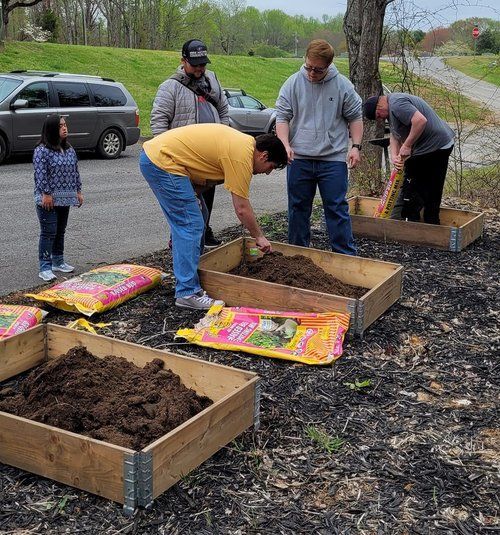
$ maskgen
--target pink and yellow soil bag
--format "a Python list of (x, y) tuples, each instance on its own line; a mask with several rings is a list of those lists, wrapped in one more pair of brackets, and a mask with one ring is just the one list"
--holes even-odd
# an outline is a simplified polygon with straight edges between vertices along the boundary
[(348, 329), (350, 316), (342, 313), (308, 313), (284, 311), (272, 311), (242, 307), (227, 307), (215, 304), (193, 329), (179, 329), (175, 336), (184, 338), (193, 344), (227, 350), (242, 351), (258, 355), (316, 365), (328, 365), (341, 356), (344, 337)]
[(390, 218), (393, 209), (400, 191), (404, 178), (403, 171), (394, 170), (391, 175), (387, 183), (379, 203), (372, 217), (381, 218)]
[(70, 312), (81, 313), (88, 316), (106, 311), (158, 285), (162, 279), (164, 275), (160, 270), (143, 266), (127, 264), (120, 264), (100, 267), (58, 284), (37, 294), (25, 294), (28, 296), (38, 300), (46, 302), (57, 308)]
[(25, 331), (41, 323), (43, 318), (47, 313), (36, 307), (32, 307), (19, 305), (14, 305), (0, 304), (0, 340), (2, 340)]

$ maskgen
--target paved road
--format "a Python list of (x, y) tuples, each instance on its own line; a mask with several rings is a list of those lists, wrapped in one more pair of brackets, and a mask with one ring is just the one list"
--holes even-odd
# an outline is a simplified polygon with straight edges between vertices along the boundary
[(500, 88), (493, 84), (470, 77), (448, 66), (439, 57), (424, 57), (417, 60), (409, 58), (409, 65), (414, 72), (425, 78), (433, 78), (451, 88), (458, 88), (463, 94), (472, 99), (480, 102), (484, 104), (489, 108), (500, 115)]
[[(76, 266), (78, 272), (82, 272), (101, 263), (117, 262), (164, 248), (168, 234), (167, 226), (157, 202), (139, 171), (137, 164), (140, 144), (128, 148), (119, 160), (107, 161), (96, 159), (91, 155), (81, 154), (79, 165), (84, 188), (85, 204), (80, 209), (71, 208), (67, 231), (66, 260)], [(0, 167), (0, 188), (2, 192), (2, 208), (0, 212), (0, 230), (2, 238), (0, 261), (0, 295), (39, 284), (37, 254), (39, 226), (33, 203), (33, 172), (30, 158), (22, 156)], [(251, 201), (257, 215), (277, 212), (286, 209), (286, 186), (285, 171), (276, 171), (268, 175), (258, 175), (253, 178), (251, 190)], [(239, 223), (234, 213), (229, 192), (218, 186), (212, 218), (212, 226), (216, 232)]]

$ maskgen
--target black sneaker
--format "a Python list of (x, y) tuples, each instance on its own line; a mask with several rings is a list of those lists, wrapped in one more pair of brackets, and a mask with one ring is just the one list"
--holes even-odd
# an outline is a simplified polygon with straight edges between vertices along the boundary
[(222, 245), (222, 241), (216, 238), (215, 237), (211, 228), (209, 227), (208, 227), (205, 233), (205, 241), (204, 246), (208, 249), (214, 248), (219, 246)]

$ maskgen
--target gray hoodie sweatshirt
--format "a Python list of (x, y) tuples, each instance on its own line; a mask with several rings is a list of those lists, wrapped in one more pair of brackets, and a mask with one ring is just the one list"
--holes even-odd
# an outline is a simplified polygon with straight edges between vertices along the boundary
[(296, 73), (287, 79), (281, 89), (276, 103), (278, 123), (289, 123), (290, 131), (290, 145), (297, 159), (318, 159), (330, 161), (346, 161), (348, 148), (348, 123), (362, 119), (362, 99), (356, 92), (352, 83), (344, 76), (340, 74), (335, 66), (331, 65), (326, 75), (320, 82), (314, 83), (308, 80), (307, 73), (303, 67)]

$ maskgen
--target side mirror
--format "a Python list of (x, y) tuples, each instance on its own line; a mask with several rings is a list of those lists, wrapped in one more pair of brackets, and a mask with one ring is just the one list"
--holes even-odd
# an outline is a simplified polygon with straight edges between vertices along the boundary
[(23, 108), (27, 108), (29, 104), (28, 100), (24, 99), (17, 99), (11, 104), (10, 108), (14, 110), (17, 109)]

